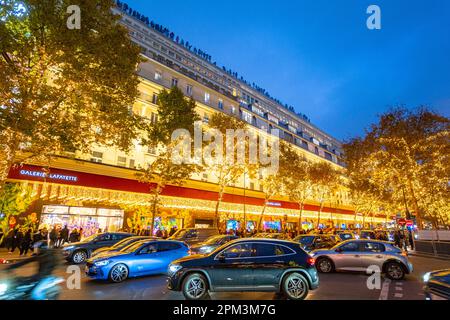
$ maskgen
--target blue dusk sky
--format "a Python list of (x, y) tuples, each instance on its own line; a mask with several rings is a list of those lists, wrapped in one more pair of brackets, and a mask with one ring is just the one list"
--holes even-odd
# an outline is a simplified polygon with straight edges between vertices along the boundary
[[(223, 1), (201, 0), (174, 0), (170, 1), (126, 0), (129, 5), (155, 22), (163, 25), (198, 48), (210, 54), (219, 66), (226, 66), (268, 91), (271, 95), (292, 106), (298, 111), (308, 115), (313, 124), (339, 139), (343, 140), (364, 133), (365, 128), (377, 120), (377, 115), (396, 105), (404, 105), (410, 108), (425, 104), (446, 116), (450, 116), (450, 0), (295, 0), (290, 1), (232, 0)], [(367, 7), (373, 3), (381, 8), (382, 30), (370, 30), (366, 27)]]

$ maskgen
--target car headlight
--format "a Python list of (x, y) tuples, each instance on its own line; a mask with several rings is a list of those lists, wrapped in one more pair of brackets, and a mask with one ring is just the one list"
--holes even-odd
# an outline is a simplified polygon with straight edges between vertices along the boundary
[(426, 283), (429, 281), (431, 274), (429, 271), (428, 273), (426, 273), (423, 277), (423, 281)]
[(177, 264), (173, 264), (169, 265), (169, 273), (172, 274), (176, 273), (177, 272), (181, 269), (182, 269), (182, 266)]
[(108, 260), (104, 260), (96, 262), (93, 264), (98, 267), (105, 266), (109, 264), (111, 262)]
[(75, 248), (75, 246), (71, 245), (73, 246), (68, 246), (63, 248), (63, 250), (71, 250)]
[(5, 294), (8, 288), (8, 285), (5, 283), (0, 283), (0, 295), (1, 295)]

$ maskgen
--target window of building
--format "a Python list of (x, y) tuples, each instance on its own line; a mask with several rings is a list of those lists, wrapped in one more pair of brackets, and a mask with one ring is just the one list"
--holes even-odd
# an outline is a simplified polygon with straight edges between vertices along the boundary
[(210, 101), (210, 94), (207, 92), (205, 92), (205, 100), (204, 98), (205, 102), (205, 103), (209, 103)]
[(242, 110), (242, 119), (247, 122), (251, 124), (252, 123), (253, 115), (250, 113), (244, 110)]
[(130, 159), (129, 162), (129, 167), (133, 169), (137, 168), (136, 167), (135, 163), (135, 159)]
[(157, 104), (158, 102), (158, 96), (155, 92), (152, 97), (152, 102), (153, 104)]
[(224, 106), (223, 108), (223, 101), (224, 100), (220, 99), (218, 101), (218, 108), (222, 110), (223, 110)]
[(172, 87), (177, 87), (178, 85), (178, 79), (176, 78), (172, 78)]
[(209, 123), (209, 118), (208, 114), (205, 114), (203, 118), (203, 122), (205, 123)]
[(253, 190), (255, 189), (255, 185), (254, 182), (250, 182), (250, 189)]
[(192, 86), (188, 84), (186, 88), (186, 92), (188, 96), (192, 96), (193, 92), (193, 88)]
[(231, 113), (234, 114), (236, 113), (236, 108), (233, 106), (231, 106)]
[(90, 160), (91, 162), (102, 163), (103, 159), (103, 154), (102, 152), (94, 151), (91, 154), (91, 158)]
[(117, 163), (118, 166), (125, 167), (126, 165), (127, 159), (126, 157), (118, 156)]
[(155, 80), (157, 81), (161, 81), (162, 79), (162, 73), (160, 71), (156, 71), (155, 74)]
[(150, 120), (152, 124), (156, 124), (158, 120), (158, 115), (156, 113), (152, 112), (151, 115)]

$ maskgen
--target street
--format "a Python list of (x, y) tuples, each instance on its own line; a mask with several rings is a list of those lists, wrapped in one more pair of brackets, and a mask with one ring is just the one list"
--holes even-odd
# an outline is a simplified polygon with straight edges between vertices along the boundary
[[(418, 256), (411, 256), (410, 259), (415, 269), (413, 274), (407, 276), (404, 281), (391, 281), (382, 277), (380, 289), (369, 290), (367, 286), (368, 275), (360, 273), (346, 273), (320, 274), (320, 285), (318, 289), (310, 293), (307, 299), (314, 300), (425, 300), (422, 291), (422, 278), (425, 273), (434, 270), (450, 268), (450, 261)], [(166, 285), (166, 277), (162, 275), (133, 279), (118, 284), (92, 280), (86, 277), (83, 271), (85, 266), (80, 266), (82, 273), (80, 289), (68, 289), (66, 284), (62, 284), (62, 293), (60, 299), (65, 300), (180, 300), (185, 299), (181, 293), (167, 290)], [(273, 300), (274, 294), (270, 293), (211, 293), (211, 299), (216, 300)], [(65, 273), (70, 264), (64, 264), (58, 268), (55, 274), (66, 279), (71, 274)], [(34, 266), (22, 268), (18, 274), (22, 276), (32, 274)]]

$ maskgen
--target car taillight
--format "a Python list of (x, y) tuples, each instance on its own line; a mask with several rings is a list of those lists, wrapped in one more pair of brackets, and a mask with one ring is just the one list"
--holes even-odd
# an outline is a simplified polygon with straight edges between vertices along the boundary
[(307, 262), (310, 266), (314, 266), (315, 264), (315, 258), (311, 257), (310, 256), (307, 260)]

